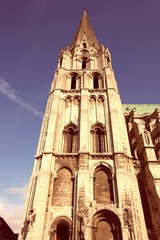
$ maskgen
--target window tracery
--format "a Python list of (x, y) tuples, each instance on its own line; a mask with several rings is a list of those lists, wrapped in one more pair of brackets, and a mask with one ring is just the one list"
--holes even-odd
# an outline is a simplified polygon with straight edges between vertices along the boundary
[(63, 152), (68, 153), (75, 153), (79, 150), (77, 149), (78, 145), (78, 126), (77, 128), (76, 124), (69, 124), (68, 126), (67, 124), (67, 128), (66, 126), (63, 132), (64, 136), (64, 143)]
[(94, 153), (102, 153), (106, 152), (106, 140), (105, 142), (106, 130), (102, 123), (101, 125), (100, 123), (98, 124), (93, 125), (91, 129), (92, 137), (92, 147), (93, 147), (92, 149)]

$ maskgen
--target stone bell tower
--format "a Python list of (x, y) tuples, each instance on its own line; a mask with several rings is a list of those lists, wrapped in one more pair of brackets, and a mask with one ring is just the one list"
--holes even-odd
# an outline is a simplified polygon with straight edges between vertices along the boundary
[(84, 10), (80, 24), (71, 45), (61, 50), (58, 60), (58, 64), (50, 90), (48, 100), (40, 134), (39, 142), (32, 175), (30, 181), (23, 222), (19, 236), (19, 240), (25, 239), (38, 240), (148, 240), (137, 179), (134, 171), (133, 160), (131, 156), (130, 147), (125, 120), (122, 109), (122, 106), (112, 65), (111, 55), (108, 49), (98, 42), (89, 20), (86, 10)]

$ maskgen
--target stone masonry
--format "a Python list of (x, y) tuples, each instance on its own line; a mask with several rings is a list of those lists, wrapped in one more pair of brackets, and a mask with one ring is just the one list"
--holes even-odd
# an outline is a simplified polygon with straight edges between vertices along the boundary
[(158, 108), (149, 113), (137, 113), (135, 108), (122, 105), (112, 65), (109, 49), (98, 43), (85, 9), (80, 24), (71, 45), (61, 50), (58, 60), (58, 64), (51, 87), (41, 129), (33, 171), (31, 176), (19, 240), (140, 240), (160, 240), (160, 112)]

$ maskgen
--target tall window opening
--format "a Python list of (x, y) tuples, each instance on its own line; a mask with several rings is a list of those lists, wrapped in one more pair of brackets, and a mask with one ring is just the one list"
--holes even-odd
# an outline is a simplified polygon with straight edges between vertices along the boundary
[(104, 204), (111, 204), (109, 203), (114, 202), (113, 193), (113, 188), (111, 176), (110, 170), (103, 166), (99, 166), (95, 171), (94, 176), (94, 201), (95, 199), (97, 203)]
[(87, 46), (87, 45), (84, 41), (83, 46), (85, 49)]
[(73, 125), (67, 126), (67, 128), (65, 128), (64, 133), (64, 150), (62, 150), (66, 153), (75, 153), (79, 150), (77, 149), (78, 145), (78, 130), (76, 125), (75, 124)]
[(94, 76), (93, 79), (93, 85), (94, 89), (100, 88), (99, 87), (98, 76)]
[(62, 65), (62, 58), (61, 56), (59, 64), (61, 69)]
[(74, 131), (71, 127), (68, 131), (67, 136), (67, 151), (68, 153), (72, 153), (74, 149), (74, 143), (73, 145), (74, 135)]
[(73, 76), (71, 78), (71, 89), (76, 89), (76, 78), (77, 77)]
[(82, 69), (86, 69), (86, 60), (83, 60), (82, 63)]
[(95, 132), (95, 142), (96, 144), (95, 145), (97, 154), (99, 151), (99, 153), (103, 152), (103, 147), (104, 147), (102, 142), (103, 140), (103, 136), (101, 132), (101, 129), (96, 129)]
[(105, 134), (106, 132), (104, 127), (102, 126), (94, 126), (96, 127), (92, 128), (91, 133), (92, 131), (92, 140), (93, 152), (98, 153), (104, 153), (106, 151), (105, 142)]

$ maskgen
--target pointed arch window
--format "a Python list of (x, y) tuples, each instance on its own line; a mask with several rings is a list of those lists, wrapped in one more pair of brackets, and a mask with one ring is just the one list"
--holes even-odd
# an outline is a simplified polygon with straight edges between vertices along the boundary
[(64, 133), (64, 144), (63, 151), (66, 153), (75, 153), (79, 150), (77, 148), (78, 146), (78, 129), (76, 125), (75, 124), (71, 124), (66, 127), (65, 126)]
[(106, 146), (105, 141), (106, 131), (104, 126), (102, 125), (104, 124), (98, 124), (94, 126), (93, 126), (91, 130), (92, 136), (92, 148), (93, 152), (98, 153), (104, 153), (106, 150)]

